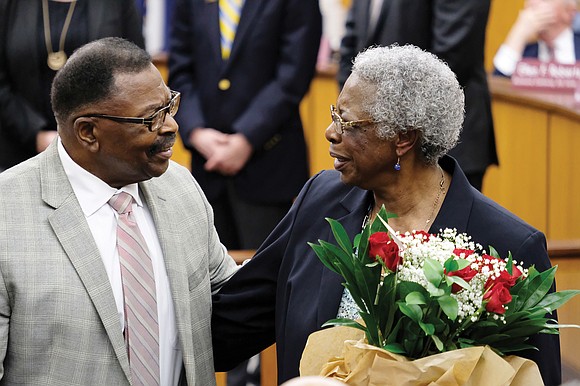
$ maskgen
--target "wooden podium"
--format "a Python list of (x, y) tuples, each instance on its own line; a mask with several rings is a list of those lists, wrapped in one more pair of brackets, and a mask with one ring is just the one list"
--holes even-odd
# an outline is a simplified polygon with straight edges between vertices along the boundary
[[(574, 100), (574, 94), (515, 89), (506, 78), (489, 77), (489, 84), (492, 97), (493, 118), (500, 166), (491, 167), (486, 174), (483, 186), (484, 193), (491, 198), (546, 234), (549, 254), (553, 265), (559, 265), (556, 277), (557, 290), (580, 289), (580, 199), (578, 195), (580, 187), (580, 105)], [(580, 343), (580, 329), (562, 329), (561, 334), (561, 346), (563, 366), (580, 373), (580, 357), (576, 354)], [(576, 297), (559, 310), (559, 323), (564, 324), (580, 324), (580, 297)]]

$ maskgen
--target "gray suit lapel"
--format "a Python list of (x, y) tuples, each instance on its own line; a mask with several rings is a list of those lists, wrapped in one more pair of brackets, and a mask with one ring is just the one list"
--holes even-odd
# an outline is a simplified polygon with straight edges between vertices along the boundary
[(128, 358), (112, 289), (100, 255), (82, 211), (58, 157), (56, 142), (53, 142), (46, 152), (42, 154), (40, 171), (43, 200), (55, 209), (54, 213), (49, 216), (49, 221), (57, 237), (84, 285), (98, 313), (120, 363), (128, 379), (130, 374)]
[[(143, 198), (153, 218), (161, 248), (170, 285), (177, 327), (182, 348), (184, 368), (194, 370), (193, 356), (195, 351), (192, 345), (191, 314), (189, 296), (189, 287), (187, 265), (182, 259), (182, 255), (179, 251), (179, 245), (184, 241), (179, 239), (178, 233), (172, 231), (175, 227), (173, 221), (181, 215), (175, 211), (175, 205), (168, 205), (173, 197), (167, 197), (168, 189), (162, 189), (156, 186), (156, 180), (152, 179), (139, 184)], [(196, 374), (189, 374), (189, 378), (193, 378)]]

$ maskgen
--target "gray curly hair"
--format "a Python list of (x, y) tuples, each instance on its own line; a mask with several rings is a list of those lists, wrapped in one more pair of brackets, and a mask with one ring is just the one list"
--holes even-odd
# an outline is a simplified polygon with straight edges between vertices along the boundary
[(437, 160), (455, 146), (460, 134), (464, 117), (464, 94), (454, 74), (445, 63), (432, 54), (412, 45), (400, 46), (394, 45), (387, 47), (372, 47), (358, 54), (353, 63), (352, 74), (374, 86), (376, 90), (365, 102), (365, 109), (373, 119), (378, 122), (378, 133), (380, 138), (393, 139), (398, 133), (414, 130), (420, 132), (420, 145), (423, 156), (428, 164), (435, 164)]

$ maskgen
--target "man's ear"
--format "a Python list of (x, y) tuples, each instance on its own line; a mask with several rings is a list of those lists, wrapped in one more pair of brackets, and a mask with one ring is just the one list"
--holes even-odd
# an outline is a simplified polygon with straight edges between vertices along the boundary
[(90, 117), (79, 117), (74, 121), (73, 128), (75, 136), (80, 145), (84, 148), (89, 151), (94, 152), (98, 151), (99, 147), (99, 143), (96, 135), (97, 129), (97, 123), (95, 119)]
[(415, 130), (409, 130), (403, 133), (399, 133), (395, 142), (396, 152), (397, 156), (401, 157), (402, 156), (412, 149), (413, 149), (419, 138), (419, 133)]

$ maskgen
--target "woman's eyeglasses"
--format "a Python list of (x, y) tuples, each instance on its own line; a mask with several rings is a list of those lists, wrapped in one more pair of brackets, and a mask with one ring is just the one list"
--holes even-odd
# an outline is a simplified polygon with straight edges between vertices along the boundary
[(348, 121), (344, 121), (342, 117), (338, 113), (337, 109), (334, 105), (330, 105), (331, 118), (334, 124), (334, 129), (337, 133), (342, 135), (344, 133), (345, 129), (354, 127), (358, 125), (368, 124), (373, 123), (380, 123), (376, 121), (371, 119)]

